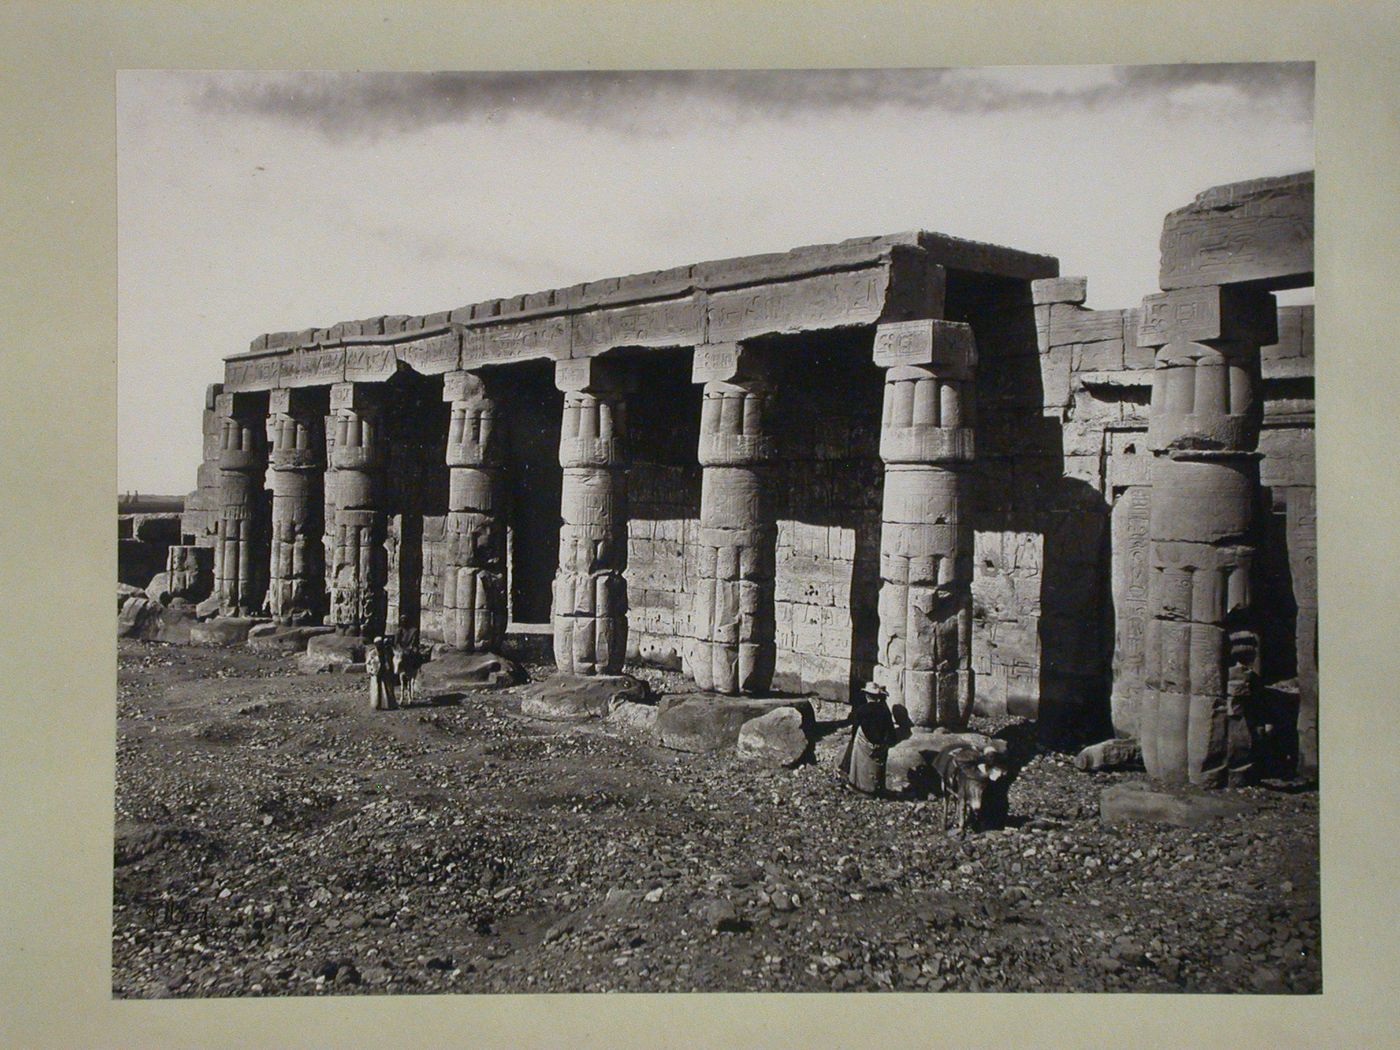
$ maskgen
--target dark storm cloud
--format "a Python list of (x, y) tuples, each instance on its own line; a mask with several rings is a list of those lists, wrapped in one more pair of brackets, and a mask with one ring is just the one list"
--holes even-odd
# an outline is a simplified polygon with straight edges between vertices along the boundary
[(1016, 83), (1015, 76), (982, 77), (945, 69), (886, 70), (431, 73), (224, 73), (203, 75), (196, 101), (209, 113), (254, 115), (316, 129), (333, 139), (372, 137), (473, 120), (501, 121), (520, 113), (543, 114), (583, 124), (654, 133), (676, 122), (676, 115), (692, 107), (738, 120), (754, 117), (794, 117), (807, 113), (858, 112), (880, 106), (930, 107), (974, 115), (1009, 111), (1089, 108), (1147, 99), (1170, 100), (1172, 91), (1199, 86), (1232, 88), (1247, 100), (1286, 107), (1300, 118), (1312, 115), (1313, 68), (1311, 63), (1229, 64), (1113, 67), (1107, 81), (1061, 90)]

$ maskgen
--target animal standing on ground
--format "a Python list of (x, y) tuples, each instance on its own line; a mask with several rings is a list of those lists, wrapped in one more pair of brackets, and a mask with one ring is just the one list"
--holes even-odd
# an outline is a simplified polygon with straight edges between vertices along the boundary
[(970, 821), (975, 831), (981, 829), (987, 803), (1000, 786), (1000, 782), (1008, 775), (1004, 755), (992, 748), (980, 749), (969, 744), (963, 744), (941, 752), (934, 758), (934, 768), (939, 778), (943, 801), (942, 815), (944, 828), (948, 827), (950, 806), (956, 804), (957, 830), (965, 831)]
[(418, 678), (419, 670), (426, 661), (424, 653), (414, 645), (400, 645), (395, 648), (394, 659), (394, 670), (399, 690), (400, 701), (405, 705), (418, 700)]

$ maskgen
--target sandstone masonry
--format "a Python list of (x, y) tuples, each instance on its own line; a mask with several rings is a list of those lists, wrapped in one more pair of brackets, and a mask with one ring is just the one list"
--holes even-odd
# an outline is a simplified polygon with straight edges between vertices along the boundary
[(974, 710), (1037, 717), (1047, 729), (1139, 738), (1150, 773), (1210, 785), (1248, 772), (1255, 699), (1265, 686), (1297, 692), (1302, 762), (1316, 764), (1316, 526), (1312, 450), (1312, 307), (1278, 308), (1269, 292), (1311, 284), (1312, 178), (1309, 174), (1214, 188), (1165, 219), (1159, 291), (1129, 310), (1086, 310), (1086, 279), (1060, 276), (1055, 259), (919, 231), (592, 282), (420, 316), (386, 316), (258, 337), (206, 397), (204, 462), (167, 570), (194, 579), (212, 549), (211, 581), (224, 616), (264, 612), (285, 624), (329, 623), (352, 635), (409, 629), (463, 651), (497, 650), (509, 623), (551, 622), (557, 667), (571, 675), (616, 674), (628, 660), (685, 670), (702, 690), (741, 695), (786, 690), (844, 700), (873, 677), (913, 725), (960, 727)]

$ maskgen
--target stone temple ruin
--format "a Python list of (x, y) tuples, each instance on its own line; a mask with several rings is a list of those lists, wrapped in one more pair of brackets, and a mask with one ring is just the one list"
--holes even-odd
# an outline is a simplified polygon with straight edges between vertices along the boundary
[(207, 392), (203, 463), (167, 566), (171, 588), (226, 618), (266, 613), (283, 625), (329, 624), (354, 637), (411, 628), (456, 650), (498, 652), (509, 624), (550, 624), (560, 673), (615, 674), (630, 660), (685, 671), (700, 689), (728, 695), (791, 691), (842, 701), (874, 678), (915, 727), (962, 727), (972, 712), (1033, 717), (1049, 729), (1139, 739), (1149, 773), (1163, 781), (1218, 786), (1247, 769), (1264, 687), (1295, 684), (1298, 763), (1315, 768), (1317, 691), (1312, 307), (1279, 307), (1271, 292), (1313, 284), (1313, 174), (1215, 187), (1164, 220), (1159, 290), (1129, 309), (1086, 310), (1086, 279), (1060, 276), (1056, 259), (920, 231), (590, 282), (421, 316), (388, 316), (257, 337)]

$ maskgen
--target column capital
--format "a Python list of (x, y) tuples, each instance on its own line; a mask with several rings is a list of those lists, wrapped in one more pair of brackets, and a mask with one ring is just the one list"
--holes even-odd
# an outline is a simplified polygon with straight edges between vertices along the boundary
[(557, 389), (565, 393), (584, 393), (602, 395), (629, 393), (635, 386), (631, 373), (618, 361), (595, 358), (574, 358), (555, 361), (555, 384)]
[(488, 385), (484, 374), (479, 371), (459, 370), (444, 373), (442, 400), (446, 402), (467, 402), (485, 400), (488, 396)]
[(937, 378), (955, 380), (971, 379), (977, 362), (976, 348), (971, 328), (968, 324), (934, 319), (925, 319), (878, 325), (874, 344), (873, 361), (879, 367), (919, 366), (929, 369)]
[(1143, 298), (1138, 329), (1138, 342), (1140, 346), (1159, 347), (1175, 342), (1213, 343), (1218, 342), (1240, 342), (1260, 346), (1277, 342), (1277, 309), (1273, 295), (1256, 289), (1225, 285), (1212, 285), (1158, 293)]

